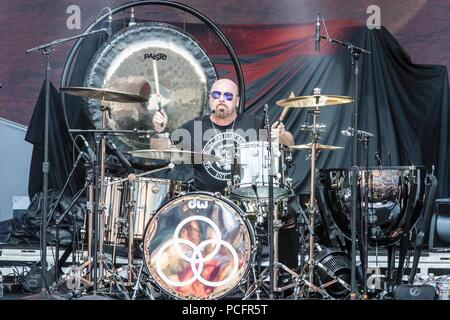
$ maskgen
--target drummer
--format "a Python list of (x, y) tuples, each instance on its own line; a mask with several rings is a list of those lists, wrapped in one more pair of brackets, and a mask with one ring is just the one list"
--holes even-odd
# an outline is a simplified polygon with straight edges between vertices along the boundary
[[(258, 117), (245, 115), (238, 113), (239, 97), (237, 85), (230, 79), (219, 79), (212, 85), (209, 95), (211, 113), (188, 122), (172, 132), (171, 141), (167, 138), (152, 139), (151, 148), (158, 149), (166, 149), (172, 142), (180, 149), (193, 151), (218, 156), (222, 159), (215, 162), (207, 161), (196, 163), (192, 166), (182, 166), (184, 170), (190, 170), (190, 174), (194, 180), (192, 188), (197, 191), (219, 192), (223, 193), (232, 176), (231, 170), (233, 162), (232, 150), (243, 142), (259, 140), (267, 141), (267, 133), (263, 130), (264, 118), (262, 114)], [(290, 211), (290, 223), (280, 230), (280, 260), (289, 267), (293, 268), (297, 267), (298, 237), (296, 226), (296, 218), (299, 212), (295, 209)], [(271, 125), (271, 132), (279, 131), (279, 143), (289, 146), (294, 145), (294, 139), (291, 133), (285, 130), (283, 123), (277, 121)], [(159, 133), (165, 132), (168, 121), (167, 114), (162, 110), (156, 112), (153, 118), (154, 129)], [(295, 197), (291, 201), (297, 203)], [(282, 257), (286, 256), (287, 260)]]
[[(194, 184), (192, 189), (202, 191), (223, 192), (231, 178), (232, 153), (233, 147), (249, 140), (257, 140), (262, 131), (263, 117), (256, 118), (237, 113), (239, 102), (238, 87), (234, 82), (228, 79), (220, 79), (213, 84), (209, 95), (209, 100), (211, 108), (211, 114), (189, 121), (172, 133), (172, 141), (179, 148), (218, 156), (223, 160), (216, 162), (195, 163), (193, 167)], [(275, 122), (272, 126), (272, 130), (278, 129), (280, 143), (290, 146), (294, 144), (293, 135), (285, 130), (283, 123)], [(154, 130), (160, 133), (165, 130), (168, 120), (167, 114), (162, 110), (155, 113), (153, 120)], [(153, 140), (151, 148), (165, 149), (168, 142)]]

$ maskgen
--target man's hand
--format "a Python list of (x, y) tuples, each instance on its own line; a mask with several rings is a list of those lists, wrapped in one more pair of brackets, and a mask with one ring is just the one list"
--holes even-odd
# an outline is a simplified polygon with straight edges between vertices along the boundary
[(295, 144), (294, 139), (291, 133), (285, 130), (284, 124), (282, 122), (276, 121), (271, 127), (272, 130), (278, 129), (279, 131), (279, 139), (280, 143), (285, 145), (287, 146), (291, 146)]
[(128, 176), (128, 181), (131, 182), (135, 182), (137, 178), (136, 174), (132, 173), (131, 172)]
[(158, 111), (157, 110), (153, 118), (152, 123), (153, 121), (154, 130), (159, 133), (163, 132), (165, 129), (167, 125), (168, 119), (167, 115), (163, 109), (162, 109)]

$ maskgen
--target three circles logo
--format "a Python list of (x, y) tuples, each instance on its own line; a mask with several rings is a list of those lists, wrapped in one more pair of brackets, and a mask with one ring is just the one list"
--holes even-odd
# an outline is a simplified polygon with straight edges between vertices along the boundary
[[(222, 286), (234, 279), (238, 271), (238, 254), (231, 244), (223, 240), (219, 227), (209, 218), (203, 216), (196, 215), (187, 218), (181, 221), (175, 229), (173, 238), (163, 244), (157, 253), (156, 258), (156, 269), (159, 276), (167, 283), (175, 287), (189, 286), (197, 280), (206, 286), (217, 287)], [(190, 263), (193, 275), (190, 279), (183, 281), (178, 281), (171, 279), (163, 272), (161, 264), (162, 260), (162, 256), (165, 251), (174, 245), (176, 251), (180, 258)], [(229, 250), (233, 258), (233, 266), (232, 270), (227, 277), (220, 281), (210, 281), (201, 276), (206, 263), (212, 260), (219, 252), (222, 246)], [(215, 237), (203, 241), (197, 245), (191, 241), (179, 237), (180, 232), (185, 225), (194, 221), (198, 221), (206, 223), (210, 225), (214, 231)], [(211, 253), (203, 256), (204, 249), (211, 244), (214, 248)], [(187, 246), (192, 250), (189, 250), (190, 256), (182, 251), (181, 245)]]

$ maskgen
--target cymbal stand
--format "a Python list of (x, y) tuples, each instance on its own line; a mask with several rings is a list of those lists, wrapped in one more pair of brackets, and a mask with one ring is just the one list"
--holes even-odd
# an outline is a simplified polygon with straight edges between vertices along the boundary
[[(265, 123), (266, 127), (269, 132), (269, 161), (268, 168), (270, 168), (269, 173), (269, 188), (268, 211), (268, 230), (269, 252), (269, 263), (270, 289), (269, 298), (274, 299), (274, 293), (280, 293), (292, 287), (298, 286), (298, 280), (301, 276), (279, 261), (279, 231), (282, 226), (282, 222), (279, 216), (279, 206), (275, 206), (273, 187), (274, 180), (278, 175), (279, 168), (277, 168), (275, 158), (280, 157), (279, 142), (279, 135), (272, 134), (271, 128), (269, 124), (268, 114), (267, 110), (269, 106), (265, 105)], [(288, 273), (296, 280), (294, 284), (282, 287), (279, 287), (279, 273), (281, 269)]]
[[(98, 213), (99, 229), (99, 247), (98, 251), (99, 257), (99, 274), (100, 278), (99, 280), (100, 284), (102, 283), (104, 274), (103, 260), (104, 254), (104, 227), (105, 223), (104, 219), (105, 207), (105, 187), (104, 183), (105, 179), (105, 173), (106, 151), (106, 143), (107, 135), (102, 133), (100, 148), (101, 148), (100, 169), (100, 202), (99, 202), (101, 210)], [(111, 117), (111, 109), (109, 106), (105, 106), (105, 96), (102, 99), (101, 112), (102, 110), (102, 129), (106, 129), (106, 113), (108, 113), (110, 119)]]
[(317, 130), (318, 126), (317, 119), (320, 113), (319, 102), (321, 92), (321, 88), (314, 88), (314, 96), (316, 96), (316, 105), (313, 110), (309, 111), (312, 115), (313, 123), (311, 133), (312, 140), (311, 147), (311, 154), (310, 161), (311, 159), (310, 190), (310, 202), (308, 206), (309, 218), (309, 228), (310, 232), (309, 239), (309, 254), (307, 267), (308, 271), (307, 275), (303, 275), (301, 279), (302, 282), (309, 287), (309, 291), (314, 291), (320, 294), (325, 298), (329, 297), (328, 293), (321, 288), (314, 285), (314, 277), (316, 265), (316, 262), (314, 258), (315, 254), (315, 218), (317, 211), (315, 196), (316, 178), (316, 162), (318, 154), (317, 146), (319, 138)]
[[(359, 295), (356, 283), (356, 223), (356, 219), (358, 208), (357, 201), (358, 183), (357, 178), (359, 173), (358, 162), (358, 150), (357, 135), (354, 133), (352, 144), (352, 159), (351, 163), (352, 169), (352, 185), (351, 192), (352, 196), (351, 225), (351, 299), (353, 300), (358, 299)], [(359, 59), (362, 53), (370, 56), (371, 52), (360, 47), (358, 47), (350, 43), (331, 38), (328, 34), (326, 36), (320, 35), (319, 39), (324, 39), (334, 44), (337, 44), (346, 47), (351, 57), (352, 67), (353, 114), (352, 115), (353, 130), (357, 133), (358, 127), (359, 97)]]
[[(363, 254), (363, 298), (367, 300), (368, 298), (367, 274), (368, 268), (368, 229), (369, 207), (369, 140), (371, 135), (365, 132), (360, 135), (360, 140), (363, 144), (364, 158), (364, 208), (362, 211), (362, 224), (363, 244), (362, 242), (363, 250), (362, 248)], [(359, 132), (354, 132), (355, 134), (359, 134)]]
[(47, 266), (47, 215), (49, 210), (48, 205), (49, 183), (49, 173), (50, 169), (49, 154), (49, 142), (50, 106), (50, 89), (51, 67), (50, 58), (56, 46), (62, 43), (81, 38), (101, 32), (106, 32), (106, 28), (85, 33), (68, 38), (60, 39), (26, 50), (25, 53), (29, 53), (41, 50), (45, 58), (45, 94), (44, 129), (44, 152), (42, 166), (43, 182), (43, 186), (42, 190), (43, 194), (43, 204), (41, 218), (42, 223), (40, 236), (41, 240), (41, 256), (40, 260), (41, 264), (41, 289), (39, 295), (46, 297), (51, 295), (46, 282)]

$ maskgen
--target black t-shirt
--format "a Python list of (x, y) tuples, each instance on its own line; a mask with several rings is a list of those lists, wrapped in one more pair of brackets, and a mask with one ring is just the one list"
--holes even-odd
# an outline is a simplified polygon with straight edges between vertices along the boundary
[(211, 161), (197, 161), (192, 165), (194, 178), (193, 189), (198, 191), (223, 192), (231, 178), (231, 171), (234, 157), (233, 156), (235, 148), (242, 143), (252, 141), (263, 140), (267, 139), (267, 134), (261, 129), (263, 117), (245, 116), (239, 113), (234, 123), (224, 126), (220, 126), (212, 122), (209, 115), (189, 121), (172, 133), (172, 142), (180, 148), (184, 150), (188, 150), (217, 156), (221, 158), (219, 162)]

